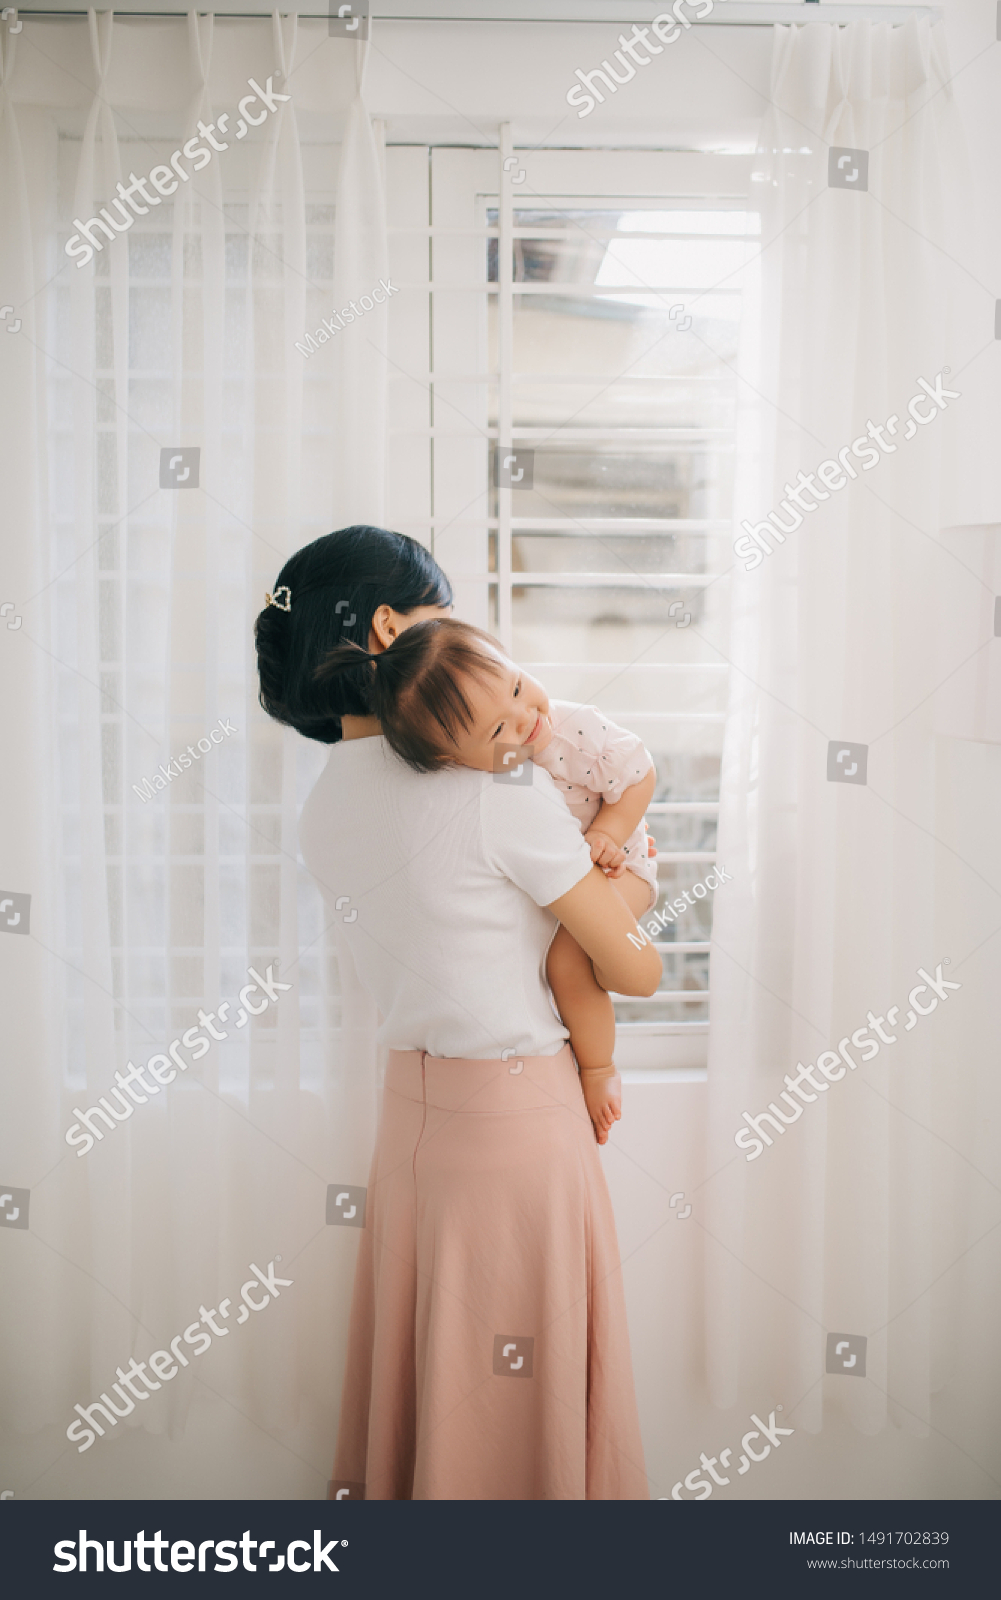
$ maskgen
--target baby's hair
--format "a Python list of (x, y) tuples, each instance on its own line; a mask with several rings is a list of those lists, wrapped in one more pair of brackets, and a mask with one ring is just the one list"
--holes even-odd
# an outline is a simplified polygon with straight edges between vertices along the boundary
[(371, 713), (378, 718), (387, 741), (398, 756), (417, 772), (430, 772), (454, 762), (458, 729), (469, 731), (474, 716), (461, 681), (470, 677), (481, 683), (501, 675), (504, 669), (490, 652), (499, 648), (495, 640), (483, 630), (450, 618), (434, 618), (416, 623), (402, 631), (385, 652), (373, 653), (346, 641), (328, 652), (313, 674), (318, 684), (329, 684), (347, 671), (363, 672)]

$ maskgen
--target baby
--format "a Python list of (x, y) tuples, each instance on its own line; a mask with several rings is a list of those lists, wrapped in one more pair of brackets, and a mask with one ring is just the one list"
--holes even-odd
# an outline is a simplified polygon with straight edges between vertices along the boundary
[[(452, 763), (486, 772), (509, 772), (528, 757), (551, 774), (590, 847), (592, 861), (607, 874), (637, 920), (658, 898), (655, 856), (649, 853), (644, 817), (657, 780), (652, 758), (640, 740), (608, 720), (597, 708), (549, 700), (543, 685), (507, 658), (488, 633), (451, 619), (432, 619), (408, 627), (386, 651), (374, 656), (349, 643), (335, 647), (316, 675), (321, 681), (345, 669), (372, 662), (372, 704), (389, 744), (403, 760), (422, 772)], [(561, 924), (548, 951), (547, 976), (580, 1069), (583, 1094), (599, 1145), (606, 1142), (613, 1123), (621, 1117), (621, 1085), (613, 1060), (615, 1024), (613, 1003), (596, 979), (590, 958)]]

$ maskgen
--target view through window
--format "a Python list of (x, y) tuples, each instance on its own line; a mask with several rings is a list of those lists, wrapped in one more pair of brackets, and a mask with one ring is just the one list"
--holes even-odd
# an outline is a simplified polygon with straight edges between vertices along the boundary
[[(645, 740), (660, 775), (647, 823), (658, 844), (661, 910), (688, 891), (693, 901), (658, 936), (665, 976), (656, 997), (617, 1002), (619, 1065), (650, 1070), (698, 1066), (705, 1063), (712, 895), (700, 888), (715, 862), (720, 756), (727, 687), (725, 586), (713, 581), (728, 565), (742, 265), (756, 241), (757, 215), (748, 208), (744, 159), (643, 155), (651, 193), (631, 193), (635, 153), (546, 152), (546, 194), (534, 180), (540, 157), (524, 158), (536, 192), (515, 191), (507, 220), (499, 203), (496, 152), (432, 151), (429, 225), (400, 232), (427, 237), (430, 406), (423, 427), (412, 410), (402, 434), (427, 438), (427, 514), (406, 529), (426, 538), (457, 583), (460, 614), (489, 626), (556, 698), (592, 702)], [(499, 443), (515, 452), (520, 481), (507, 493), (497, 486), (493, 449)], [(500, 270), (509, 241), (511, 277)]]

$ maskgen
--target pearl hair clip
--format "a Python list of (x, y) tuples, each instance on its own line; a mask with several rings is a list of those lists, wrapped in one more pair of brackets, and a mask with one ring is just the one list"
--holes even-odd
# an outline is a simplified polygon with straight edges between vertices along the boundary
[[(273, 606), (286, 612), (291, 612), (291, 589), (286, 586), (279, 586), (273, 593), (266, 593), (266, 607)], [(283, 594), (285, 598), (284, 604), (280, 598)]]

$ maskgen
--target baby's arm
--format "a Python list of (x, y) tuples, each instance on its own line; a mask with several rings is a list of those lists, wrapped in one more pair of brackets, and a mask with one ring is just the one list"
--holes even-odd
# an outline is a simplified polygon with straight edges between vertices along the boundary
[(593, 861), (608, 870), (613, 877), (621, 876), (625, 869), (625, 859), (622, 848), (642, 820), (655, 790), (657, 778), (656, 769), (652, 765), (646, 774), (634, 784), (627, 788), (619, 801), (611, 804), (603, 801), (594, 822), (584, 836), (590, 847)]

